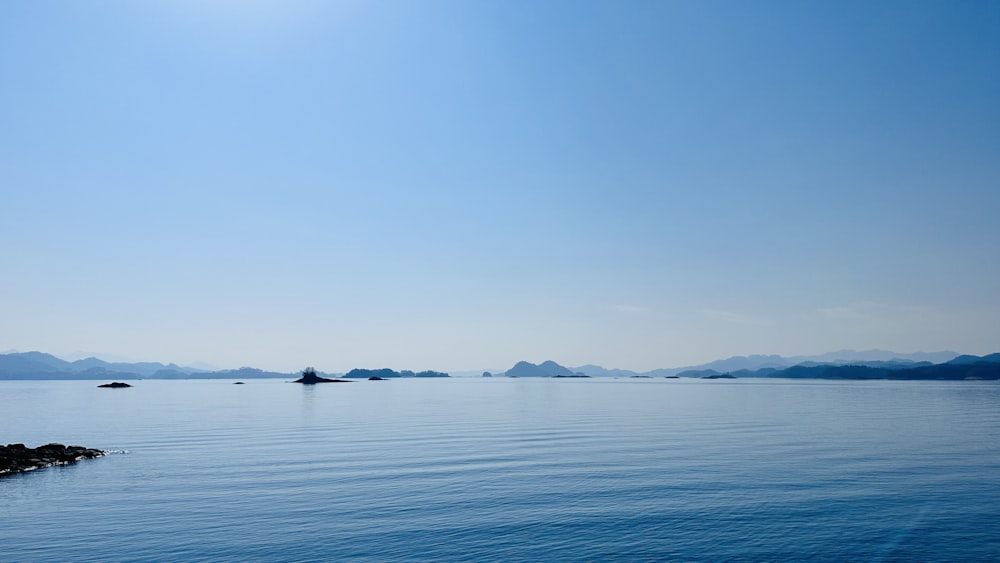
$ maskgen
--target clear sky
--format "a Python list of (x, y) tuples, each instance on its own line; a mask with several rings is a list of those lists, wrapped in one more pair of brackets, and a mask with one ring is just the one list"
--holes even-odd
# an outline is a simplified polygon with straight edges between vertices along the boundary
[(1000, 351), (1000, 1), (979, 1), (408, 1), (198, 0), (90, 2), (7, 0), (0, 10), (0, 348), (142, 360), (293, 371), (309, 364), (331, 373), (356, 367), (442, 370), (507, 369), (519, 359), (642, 370), (689, 365), (742, 353), (813, 354), (844, 348), (985, 353)]

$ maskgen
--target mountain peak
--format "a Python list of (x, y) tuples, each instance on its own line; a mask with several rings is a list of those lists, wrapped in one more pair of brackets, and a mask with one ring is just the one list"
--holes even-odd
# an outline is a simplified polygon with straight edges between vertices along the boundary
[(526, 361), (520, 361), (504, 374), (510, 377), (551, 377), (559, 375), (565, 376), (572, 375), (576, 375), (573, 371), (551, 360), (547, 360), (542, 363), (537, 365)]

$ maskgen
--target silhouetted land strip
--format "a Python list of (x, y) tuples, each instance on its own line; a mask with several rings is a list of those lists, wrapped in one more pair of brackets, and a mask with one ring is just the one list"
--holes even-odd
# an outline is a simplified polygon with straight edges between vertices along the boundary
[[(858, 353), (867, 359), (842, 357), (856, 352), (846, 350), (812, 357), (738, 356), (687, 368), (663, 368), (641, 373), (590, 365), (570, 369), (550, 360), (537, 365), (522, 361), (505, 372), (494, 373), (484, 372), (483, 376), (505, 375), (509, 377), (629, 377), (633, 376), (695, 378), (723, 375), (745, 378), (935, 380), (1000, 380), (1000, 352), (982, 356), (960, 355), (950, 352), (901, 354), (876, 350)], [(111, 363), (93, 358), (68, 362), (41, 352), (0, 354), (0, 380), (42, 380), (53, 379), (84, 380), (101, 379), (119, 382), (142, 379), (233, 379), (288, 378), (299, 374), (272, 372), (246, 367), (235, 370), (205, 371), (170, 364), (148, 363)], [(425, 378), (450, 377), (444, 372), (379, 369), (354, 369), (335, 380), (315, 373), (315, 379), (302, 377), (298, 383), (320, 383), (364, 379)]]
[(90, 459), (107, 455), (105, 451), (78, 446), (66, 446), (56, 443), (52, 443), (34, 448), (29, 448), (19, 442), (6, 445), (0, 445), (0, 477), (50, 466), (71, 464), (80, 459)]
[(99, 388), (126, 388), (133, 387), (129, 383), (119, 382), (115, 382), (98, 385)]
[(986, 361), (972, 363), (951, 363), (920, 366), (902, 369), (859, 365), (827, 366), (794, 366), (764, 377), (830, 379), (856, 379), (860, 380), (871, 379), (904, 380), (1000, 380), (1000, 363)]
[(430, 378), (449, 377), (448, 373), (432, 371), (415, 372), (408, 370), (403, 370), (398, 372), (388, 368), (380, 369), (353, 369), (344, 375), (345, 378), (352, 379), (367, 379), (371, 380), (376, 377), (382, 379), (405, 378), (415, 377), (418, 378)]

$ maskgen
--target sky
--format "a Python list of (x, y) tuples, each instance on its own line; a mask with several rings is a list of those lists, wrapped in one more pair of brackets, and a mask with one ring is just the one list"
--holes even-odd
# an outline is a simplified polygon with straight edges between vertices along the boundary
[(310, 365), (330, 373), (358, 367), (448, 371), (508, 368), (520, 360), (647, 370), (749, 354), (809, 355), (841, 349), (986, 353), (1000, 351), (1000, 7), (996, 1), (522, 1), (103, 0), (88, 2), (8, 0), (0, 9), (0, 349), (232, 368), (246, 366), (288, 372)]

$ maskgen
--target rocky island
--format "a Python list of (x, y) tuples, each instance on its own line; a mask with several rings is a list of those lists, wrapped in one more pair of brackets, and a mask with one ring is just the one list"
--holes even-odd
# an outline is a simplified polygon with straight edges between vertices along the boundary
[(329, 382), (333, 383), (350, 382), (349, 380), (339, 379), (332, 379), (319, 376), (316, 372), (314, 368), (308, 367), (302, 373), (302, 377), (294, 381), (294, 383), (308, 384), (325, 383)]
[(56, 443), (52, 443), (34, 448), (29, 448), (20, 443), (0, 445), (0, 476), (4, 476), (49, 466), (70, 464), (80, 459), (90, 459), (107, 455), (105, 451), (77, 446), (66, 446)]

